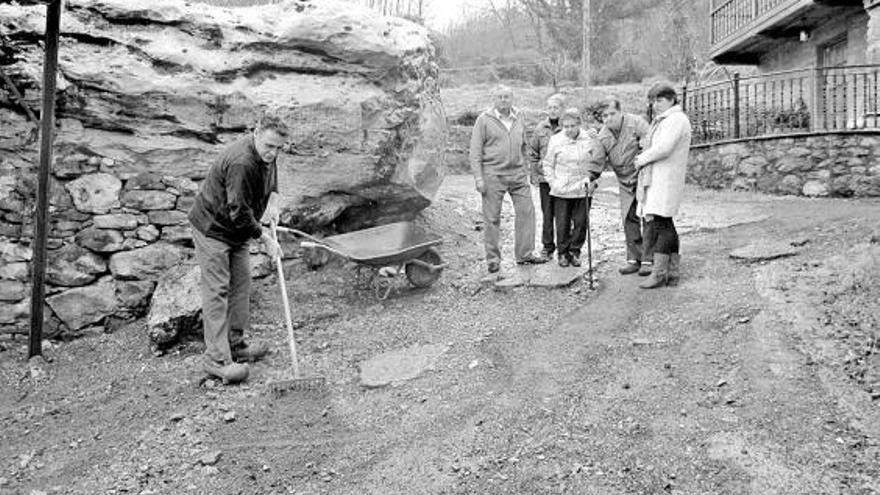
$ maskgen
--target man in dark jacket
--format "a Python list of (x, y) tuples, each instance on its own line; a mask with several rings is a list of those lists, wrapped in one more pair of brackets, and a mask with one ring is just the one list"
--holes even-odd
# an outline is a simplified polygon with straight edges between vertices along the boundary
[(556, 249), (554, 229), (554, 210), (550, 188), (543, 171), (542, 162), (546, 154), (550, 138), (561, 130), (559, 122), (560, 115), (565, 103), (562, 95), (556, 94), (547, 99), (547, 109), (548, 117), (539, 123), (534, 130), (529, 143), (530, 181), (533, 186), (537, 186), (539, 190), (542, 219), (542, 231), (541, 238), (543, 246), (542, 257), (551, 259)]
[(248, 330), (250, 311), (249, 305), (251, 276), (249, 246), (251, 239), (262, 240), (270, 257), (275, 258), (280, 255), (280, 248), (269, 232), (261, 227), (260, 220), (265, 213), (274, 220), (278, 218), (277, 204), (269, 205), (271, 195), (277, 192), (277, 172), (276, 159), (288, 133), (287, 126), (276, 116), (267, 113), (260, 118), (255, 130), (227, 147), (212, 166), (202, 184), (188, 217), (193, 226), (193, 237), (201, 273), (202, 315), (206, 348), (203, 365), (204, 372), (222, 379), (224, 383), (244, 381), (249, 373), (248, 365), (241, 362), (262, 358), (268, 351), (267, 344), (245, 343), (244, 332)]
[(501, 258), (500, 245), (500, 225), (502, 205), (505, 194), (509, 194), (513, 203), (515, 218), (515, 243), (514, 252), (517, 264), (543, 263), (547, 260), (533, 254), (535, 239), (535, 226), (534, 207), (527, 175), (528, 165), (525, 158), (526, 146), (525, 132), (521, 118), (512, 105), (513, 93), (509, 87), (499, 85), (494, 92), (494, 105), (478, 116), (474, 125), (471, 138), (469, 158), (476, 189), (481, 194), (484, 225), (484, 241), (488, 272), (494, 273), (499, 271)]
[[(600, 108), (603, 124), (599, 132), (599, 139), (605, 149), (607, 156), (607, 162), (614, 171), (619, 183), (620, 204), (627, 250), (627, 261), (618, 271), (624, 275), (639, 272), (640, 275), (650, 275), (652, 254), (643, 252), (642, 232), (640, 218), (636, 215), (637, 205), (635, 197), (638, 174), (633, 163), (635, 156), (640, 152), (640, 142), (647, 134), (650, 125), (638, 115), (621, 112), (620, 101), (612, 99), (601, 103)], [(592, 179), (598, 179), (598, 173)]]

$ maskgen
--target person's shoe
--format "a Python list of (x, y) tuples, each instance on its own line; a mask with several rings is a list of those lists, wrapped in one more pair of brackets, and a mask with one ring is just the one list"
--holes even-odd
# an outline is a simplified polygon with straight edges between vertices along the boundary
[(670, 255), (667, 279), (667, 286), (677, 286), (679, 282), (680, 276), (679, 268), (680, 266), (680, 253), (672, 253)]
[(531, 253), (521, 259), (516, 261), (517, 265), (530, 264), (542, 264), (548, 262), (548, 258), (543, 257), (535, 255)]
[(569, 262), (572, 267), (581, 267), (581, 262), (579, 256), (573, 255), (569, 257)]
[(642, 262), (638, 270), (638, 275), (641, 276), (647, 276), (651, 275), (653, 267), (653, 264), (650, 262)]
[(542, 257), (548, 260), (552, 260), (555, 252), (555, 249), (546, 249), (542, 250), (541, 255)]
[(618, 270), (621, 275), (626, 275), (633, 274), (639, 272), (641, 264), (639, 261), (628, 261)]
[(496, 273), (500, 270), (500, 266), (498, 262), (494, 261), (490, 261), (487, 265), (487, 269), (490, 274), (495, 273)]
[(220, 361), (216, 361), (205, 355), (203, 363), (203, 371), (209, 375), (213, 376), (222, 380), (223, 384), (238, 383), (247, 379), (249, 375), (249, 368), (247, 364), (235, 363), (236, 362), (227, 363)]
[(561, 267), (567, 267), (571, 264), (568, 257), (564, 255), (560, 255), (558, 258), (558, 265)]
[(669, 255), (660, 253), (654, 253), (654, 265), (651, 273), (647, 280), (641, 284), (638, 286), (643, 289), (651, 289), (666, 286), (668, 277)]
[(255, 361), (260, 359), (267, 355), (269, 351), (269, 346), (265, 343), (242, 343), (234, 346), (231, 349), (233, 359), (237, 362), (248, 361)]

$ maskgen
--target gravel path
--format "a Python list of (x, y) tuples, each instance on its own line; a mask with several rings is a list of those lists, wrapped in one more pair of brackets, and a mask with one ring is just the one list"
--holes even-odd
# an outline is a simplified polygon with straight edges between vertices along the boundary
[[(440, 197), (421, 222), (447, 239), (439, 251), (450, 265), (432, 288), (415, 290), (401, 284), (384, 303), (352, 287), (350, 268), (337, 262), (311, 272), (297, 259), (286, 262), (287, 279), (301, 341), (304, 371), (328, 377), (326, 394), (290, 394), (276, 399), (266, 393), (266, 382), (287, 375), (284, 326), (274, 278), (258, 281), (254, 298), (255, 337), (271, 342), (275, 350), (244, 386), (222, 388), (193, 373), (200, 345), (190, 342), (164, 358), (151, 357), (141, 321), (115, 333), (48, 346), (48, 362), (32, 373), (23, 361), (22, 341), (0, 343), (0, 425), (0, 493), (334, 493), (460, 493), (707, 494), (880, 493), (877, 406), (880, 389), (876, 358), (878, 246), (869, 241), (879, 231), (880, 201), (812, 200), (690, 190), (682, 218), (683, 280), (679, 288), (640, 291), (637, 277), (621, 277), (614, 271), (624, 252), (613, 179), (605, 178), (592, 215), (599, 288), (590, 292), (582, 281), (561, 289), (516, 288), (500, 290), (480, 282), (484, 275), (476, 199), (467, 176), (448, 178)], [(434, 366), (413, 380), (367, 390), (359, 382), (359, 364), (383, 352), (421, 345), (447, 348)], [(798, 244), (798, 255), (751, 264), (730, 258), (729, 253), (758, 239)], [(502, 273), (514, 271), (508, 251)]]

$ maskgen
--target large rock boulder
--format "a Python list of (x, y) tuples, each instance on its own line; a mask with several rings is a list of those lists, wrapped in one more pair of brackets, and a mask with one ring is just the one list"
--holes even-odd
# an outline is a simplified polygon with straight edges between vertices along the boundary
[(151, 347), (155, 351), (160, 351), (175, 344), (182, 335), (190, 333), (201, 333), (202, 329), (201, 318), (201, 302), (199, 294), (200, 270), (196, 264), (183, 263), (169, 269), (159, 280), (153, 295), (147, 319), (147, 331)]
[[(229, 9), (173, 0), (134, 2), (126, 0), (68, 0), (62, 15), (58, 110), (60, 129), (57, 141), (59, 162), (65, 164), (57, 177), (72, 178), (80, 171), (114, 175), (123, 181), (146, 176), (202, 178), (223, 146), (245, 133), (263, 109), (276, 108), (293, 130), (288, 151), (279, 158), (281, 190), (286, 204), (282, 221), (306, 227), (329, 226), (344, 230), (410, 218), (430, 203), (444, 176), (445, 116), (439, 98), (434, 50), (425, 28), (401, 19), (385, 17), (358, 5), (330, 0), (293, 0), (256, 7)], [(45, 7), (0, 5), (3, 33), (10, 41), (1, 63), (34, 109), (39, 107), (43, 51), (39, 43), (44, 26)], [(113, 203), (116, 184), (110, 189), (77, 188), (70, 192), (81, 210), (104, 214)], [(122, 204), (168, 211), (176, 206), (138, 187), (123, 192), (118, 199)], [(24, 118), (3, 119), (10, 140), (26, 134), (32, 126)], [(0, 92), (0, 108), (18, 105)]]

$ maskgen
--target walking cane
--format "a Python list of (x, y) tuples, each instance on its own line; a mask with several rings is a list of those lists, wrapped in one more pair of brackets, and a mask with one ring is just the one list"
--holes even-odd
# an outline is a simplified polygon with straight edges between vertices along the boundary
[(591, 232), (590, 216), (592, 200), (593, 190), (591, 186), (592, 181), (588, 181), (586, 184), (587, 193), (586, 202), (586, 221), (587, 237), (588, 265), (589, 289), (594, 290), (593, 270), (592, 261)]

